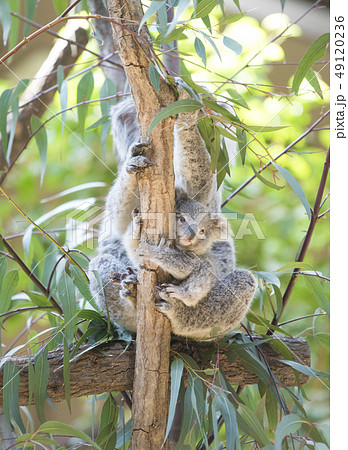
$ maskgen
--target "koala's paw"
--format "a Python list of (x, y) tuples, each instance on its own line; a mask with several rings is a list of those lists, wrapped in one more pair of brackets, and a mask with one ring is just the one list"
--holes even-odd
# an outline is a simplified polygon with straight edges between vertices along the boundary
[(137, 294), (137, 287), (138, 281), (136, 276), (134, 275), (128, 275), (128, 276), (124, 278), (121, 282), (121, 286), (122, 290), (125, 295), (130, 296), (136, 298)]
[(172, 304), (171, 304), (169, 295), (166, 292), (161, 286), (159, 286), (155, 288), (157, 288), (159, 292), (160, 299), (157, 298), (155, 301), (155, 305), (158, 310), (163, 313), (167, 312), (172, 308)]
[(131, 157), (138, 156), (143, 156), (145, 152), (151, 149), (151, 145), (148, 143), (138, 143), (131, 146), (130, 151), (130, 153)]
[(141, 242), (141, 246), (138, 248), (134, 249), (134, 251), (138, 256), (143, 257), (150, 259), (155, 256), (155, 255), (157, 251), (157, 246), (149, 244), (145, 242)]
[(142, 173), (148, 168), (156, 165), (154, 164), (156, 163), (149, 161), (145, 156), (137, 155), (139, 156), (134, 156), (127, 162), (126, 169), (127, 173), (131, 174)]
[(171, 284), (163, 284), (161, 285), (162, 291), (160, 292), (165, 292), (165, 295), (169, 298), (176, 298), (182, 300), (182, 299), (184, 296), (182, 292), (180, 290), (179, 286)]
[(162, 248), (166, 247), (171, 248), (173, 248), (174, 244), (174, 241), (166, 238), (166, 236), (162, 235), (159, 242), (158, 247)]

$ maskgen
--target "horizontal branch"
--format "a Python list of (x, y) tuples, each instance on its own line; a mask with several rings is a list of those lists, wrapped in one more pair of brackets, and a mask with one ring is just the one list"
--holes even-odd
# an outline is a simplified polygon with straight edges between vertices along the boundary
[[(135, 348), (132, 344), (126, 351), (124, 344), (118, 342), (105, 344), (98, 349), (94, 349), (82, 354), (79, 358), (71, 363), (70, 368), (71, 373), (70, 388), (72, 398), (108, 392), (131, 390), (133, 385)], [(50, 368), (50, 377), (48, 387), (48, 394), (52, 401), (59, 402), (65, 400), (65, 394), (63, 374), (63, 349), (59, 347), (53, 351), (49, 352), (48, 357)], [(243, 363), (238, 357), (231, 363), (222, 349), (219, 353), (219, 367), (231, 384), (256, 384), (258, 379), (255, 375), (243, 367)], [(264, 343), (260, 346), (276, 379), (281, 383), (287, 386), (293, 386), (297, 385), (296, 377), (292, 368), (279, 361), (285, 358), (275, 351), (270, 345)], [(206, 360), (206, 356), (216, 344), (210, 342), (185, 342), (173, 340), (171, 346), (171, 352), (172, 356), (179, 353), (189, 354), (202, 368), (211, 368), (210, 362)], [(27, 405), (29, 396), (28, 371), (28, 363), (33, 357), (18, 357), (12, 356), (6, 359), (19, 368), (20, 378), (19, 405)], [(281, 341), (285, 343), (295, 356), (295, 360), (310, 367), (310, 351), (308, 343), (302, 338), (281, 337)], [(299, 383), (305, 384), (309, 377), (299, 372)], [(3, 364), (0, 374), (0, 385), (3, 385)], [(0, 395), (0, 401), (2, 404), (2, 389)], [(254, 341), (263, 337), (253, 337)], [(81, 352), (88, 347), (80, 347)]]

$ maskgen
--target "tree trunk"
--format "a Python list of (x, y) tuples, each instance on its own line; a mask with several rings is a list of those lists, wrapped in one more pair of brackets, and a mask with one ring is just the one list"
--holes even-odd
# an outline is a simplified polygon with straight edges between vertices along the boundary
[[(110, 17), (125, 26), (113, 25), (115, 45), (124, 67), (138, 116), (142, 142), (150, 142), (152, 148), (146, 156), (155, 163), (155, 169), (148, 169), (144, 175), (138, 176), (141, 210), (144, 219), (144, 225), (141, 239), (157, 244), (161, 235), (168, 235), (170, 213), (174, 212), (173, 128), (175, 119), (168, 118), (154, 129), (148, 141), (147, 131), (151, 122), (161, 109), (175, 100), (174, 94), (166, 83), (162, 81), (157, 93), (150, 80), (149, 71), (151, 56), (150, 39), (145, 25), (141, 33), (142, 39), (135, 37), (143, 14), (140, 0), (108, 0), (109, 13)], [(155, 285), (164, 280), (163, 274), (159, 274), (158, 268), (147, 264), (138, 271), (139, 285), (137, 303), (137, 330), (135, 372), (133, 388), (132, 431), (132, 450), (160, 449), (164, 441), (168, 412), (169, 400), (168, 396), (169, 368), (170, 322), (155, 309), (154, 302)], [(148, 44), (144, 44), (144, 38)], [(152, 217), (151, 221), (146, 219)]]

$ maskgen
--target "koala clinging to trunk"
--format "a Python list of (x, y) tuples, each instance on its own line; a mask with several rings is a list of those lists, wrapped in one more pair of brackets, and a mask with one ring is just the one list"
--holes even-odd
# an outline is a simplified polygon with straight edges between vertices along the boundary
[[(249, 271), (235, 269), (234, 246), (226, 222), (220, 214), (220, 196), (217, 190), (216, 176), (212, 173), (210, 157), (196, 125), (197, 113), (183, 113), (178, 116), (174, 132), (174, 165), (176, 184), (176, 234), (174, 242), (163, 236), (158, 246), (142, 242), (139, 248), (139, 232), (142, 222), (139, 201), (136, 173), (151, 169), (152, 164), (146, 157), (147, 144), (139, 144), (140, 135), (133, 101), (126, 100), (111, 109), (113, 135), (120, 162), (119, 174), (106, 200), (106, 212), (99, 240), (98, 255), (90, 262), (90, 270), (98, 270), (103, 288), (101, 289), (96, 277), (91, 274), (91, 290), (103, 312), (108, 308), (111, 319), (116, 323), (132, 331), (136, 331), (136, 272), (140, 260), (144, 258), (152, 261), (172, 276), (172, 282), (158, 286), (160, 300), (156, 302), (158, 309), (169, 318), (173, 333), (183, 336), (206, 339), (211, 338), (213, 329), (215, 334), (224, 334), (236, 327), (245, 316), (256, 288), (256, 281)], [(112, 281), (113, 273), (122, 274), (120, 286)], [(185, 90), (180, 89), (181, 98), (189, 97)]]

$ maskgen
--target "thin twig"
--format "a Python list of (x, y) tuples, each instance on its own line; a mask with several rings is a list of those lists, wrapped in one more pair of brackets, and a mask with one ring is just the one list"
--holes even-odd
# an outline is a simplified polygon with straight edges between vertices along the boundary
[(5, 237), (0, 233), (0, 240), (14, 259), (22, 269), (24, 272), (33, 282), (38, 288), (48, 299), (54, 308), (59, 314), (63, 315), (63, 311), (58, 303), (50, 293), (49, 291), (41, 282), (29, 268), (20, 257), (13, 248), (7, 241)]
[[(271, 161), (270, 161), (259, 169), (256, 174), (259, 174), (269, 167), (272, 163), (272, 162), (277, 160), (282, 156), (287, 153), (299, 142), (307, 136), (322, 120), (327, 117), (331, 110), (328, 110), (300, 136), (288, 146), (279, 154)], [(238, 194), (256, 178), (255, 174), (247, 180), (238, 188), (221, 204), (221, 208), (225, 206), (228, 202)]]
[[(74, 45), (95, 56), (99, 59), (101, 60), (105, 60), (105, 57), (91, 50), (82, 44), (78, 42), (65, 37), (60, 35), (60, 34), (50, 29), (46, 32), (56, 37), (57, 38), (65, 41), (72, 45)], [(11, 15), (29, 24), (38, 28), (42, 28), (44, 26), (43, 25), (29, 19), (22, 15), (15, 12), (11, 12)], [(116, 67), (121, 70), (123, 70), (123, 66), (122, 65), (115, 62), (110, 59), (108, 62)], [(108, 57), (112, 57), (112, 53), (111, 55), (108, 55)]]
[[(330, 148), (327, 153), (319, 186), (314, 206), (311, 215), (310, 223), (299, 254), (295, 261), (296, 262), (303, 262), (311, 241), (315, 226), (318, 220), (319, 216), (320, 207), (327, 178), (330, 165)], [(278, 316), (275, 314), (271, 323), (273, 325), (277, 326), (291, 295), (296, 281), (300, 271), (300, 268), (295, 268), (292, 273), (291, 277), (283, 296), (282, 308)], [(269, 329), (266, 334), (272, 334), (273, 332)]]
[(284, 325), (298, 321), (303, 319), (315, 317), (322, 316), (327, 316), (327, 313), (323, 312), (324, 313), (320, 313), (308, 315), (293, 319), (280, 323), (279, 326), (280, 327)]

